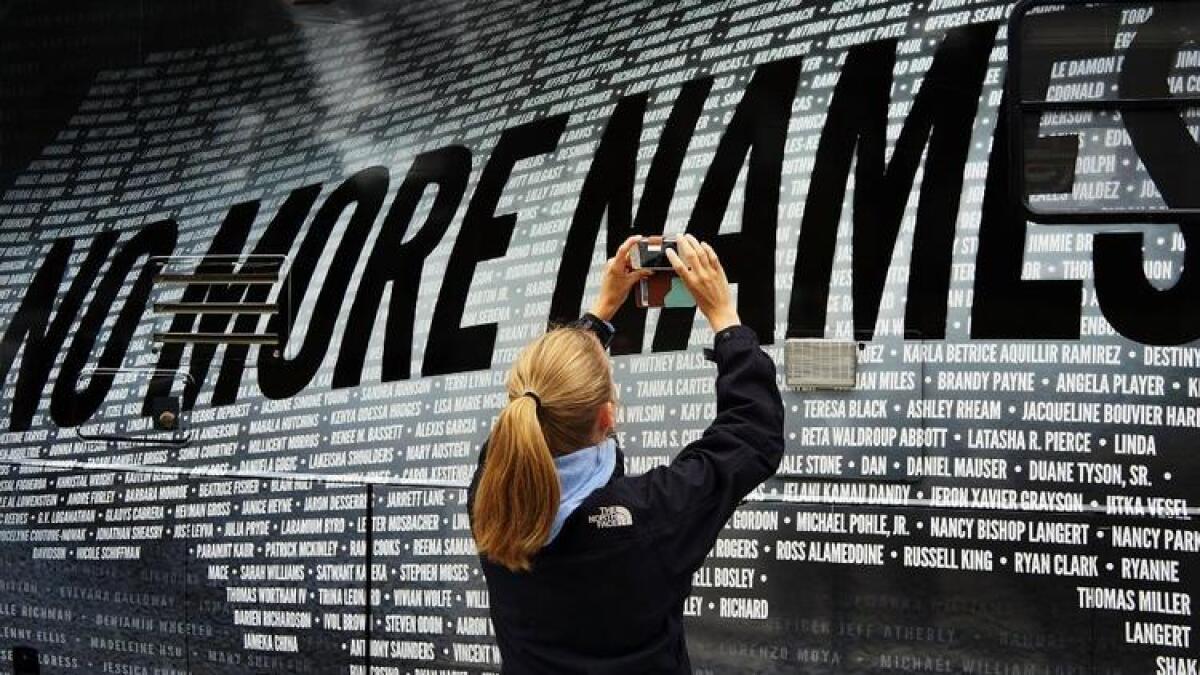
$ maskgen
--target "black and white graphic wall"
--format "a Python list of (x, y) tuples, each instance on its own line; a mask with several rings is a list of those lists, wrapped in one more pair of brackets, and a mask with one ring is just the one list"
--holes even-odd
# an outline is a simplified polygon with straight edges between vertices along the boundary
[[(61, 123), (0, 192), (0, 411), (0, 672), (14, 672), (13, 648), (35, 649), (43, 673), (323, 673), (441, 675), (498, 672), (500, 663), (463, 502), (479, 447), (502, 404), (507, 367), (526, 341), (589, 307), (603, 262), (630, 233), (692, 232), (715, 245), (734, 283), (740, 314), (781, 367), (787, 337), (857, 340), (858, 384), (851, 392), (785, 390), (787, 453), (780, 471), (739, 508), (696, 579), (687, 606), (689, 648), (698, 673), (1196, 673), (1195, 609), (1200, 540), (1194, 512), (1200, 469), (1200, 246), (1193, 223), (1032, 225), (1013, 209), (1006, 126), (1009, 3), (963, 0), (773, 2), (679, 0), (675, 2), (422, 2), (205, 46), (148, 52), (135, 64), (99, 67)], [(632, 473), (666, 463), (713, 418), (715, 367), (701, 355), (712, 334), (695, 310), (635, 310), (619, 311), (612, 357), (622, 399), (617, 429)], [(1071, 176), (1030, 201), (1160, 209), (1160, 198), (1119, 119), (1088, 111), (1048, 110), (1036, 124)], [(1156, 8), (1130, 4), (1100, 12), (1109, 39), (1088, 50), (1028, 54), (1030, 97), (1093, 100), (1118, 93), (1123, 59)], [(1167, 66), (1170, 96), (1200, 91), (1200, 45), (1188, 42)], [(277, 302), (276, 313), (196, 316), (155, 310), (174, 302)], [(156, 341), (158, 332), (278, 335), (284, 344), (179, 344)], [(242, 274), (269, 267), (272, 283), (163, 284), (161, 272)], [(155, 412), (174, 396), (181, 409), (178, 433), (155, 430)], [(1179, 113), (1194, 143), (1196, 110)]]

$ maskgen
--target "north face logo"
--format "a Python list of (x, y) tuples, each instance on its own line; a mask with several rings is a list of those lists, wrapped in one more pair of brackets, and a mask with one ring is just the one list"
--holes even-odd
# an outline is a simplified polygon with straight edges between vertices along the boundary
[(633, 525), (632, 514), (625, 506), (601, 506), (598, 513), (588, 517), (588, 522), (593, 524), (599, 528), (624, 527)]

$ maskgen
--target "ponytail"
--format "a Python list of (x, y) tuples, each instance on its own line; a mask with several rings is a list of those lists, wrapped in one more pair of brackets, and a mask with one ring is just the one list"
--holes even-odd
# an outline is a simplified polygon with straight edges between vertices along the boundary
[(560, 483), (550, 449), (539, 422), (536, 401), (531, 396), (518, 396), (500, 412), (488, 444), (488, 454), (476, 492), (473, 509), (473, 533), (480, 553), (513, 571), (529, 571), (531, 556), (545, 544), (550, 534), (560, 500)]
[(478, 552), (513, 571), (530, 571), (532, 557), (547, 543), (558, 511), (561, 489), (553, 456), (592, 445), (597, 409), (615, 400), (611, 366), (603, 346), (591, 331), (570, 326), (552, 329), (527, 345), (518, 356), (510, 372), (506, 386), (509, 402), (499, 413), (488, 442), (487, 455), (476, 488), (472, 510), (473, 532)]

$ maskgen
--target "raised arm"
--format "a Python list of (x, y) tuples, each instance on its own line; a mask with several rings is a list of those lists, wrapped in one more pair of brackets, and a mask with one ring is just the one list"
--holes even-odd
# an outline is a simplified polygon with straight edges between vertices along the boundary
[(753, 489), (776, 472), (786, 446), (783, 437), (784, 407), (777, 383), (775, 362), (762, 350), (754, 330), (740, 324), (723, 269), (712, 248), (688, 236), (680, 238), (681, 255), (667, 254), (714, 329), (714, 345), (708, 355), (717, 365), (716, 393), (718, 413), (701, 437), (683, 448), (670, 464), (625, 480), (626, 497), (653, 525), (648, 529), (662, 564), (672, 574), (689, 574), (700, 566), (737, 504)]
[(607, 260), (601, 277), (599, 293), (590, 310), (572, 324), (593, 330), (607, 349), (615, 331), (610, 321), (625, 301), (632, 287), (640, 280), (654, 273), (650, 270), (639, 270), (632, 267), (629, 254), (637, 244), (639, 237), (635, 235), (628, 238), (620, 245), (613, 257)]

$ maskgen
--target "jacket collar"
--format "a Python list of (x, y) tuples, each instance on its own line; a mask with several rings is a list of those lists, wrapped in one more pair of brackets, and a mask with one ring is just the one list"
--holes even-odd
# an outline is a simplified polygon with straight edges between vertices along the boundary
[(555, 540), (566, 520), (591, 493), (607, 484), (613, 477), (618, 465), (618, 452), (615, 438), (609, 437), (597, 444), (555, 457), (554, 461), (560, 482), (560, 500), (547, 544)]

